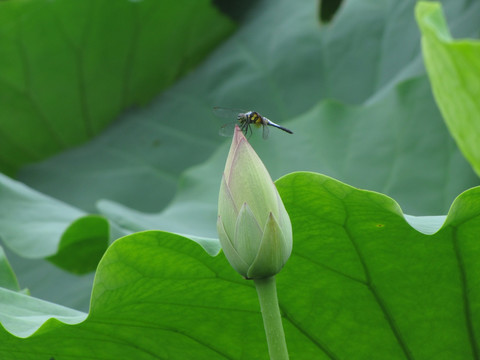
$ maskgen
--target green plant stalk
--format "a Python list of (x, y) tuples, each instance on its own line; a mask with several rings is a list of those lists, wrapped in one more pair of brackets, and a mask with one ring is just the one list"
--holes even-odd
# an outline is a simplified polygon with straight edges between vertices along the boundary
[(271, 360), (288, 360), (289, 358), (279, 307), (278, 302), (275, 275), (267, 278), (254, 279), (254, 281), (260, 304), (268, 346), (269, 354)]

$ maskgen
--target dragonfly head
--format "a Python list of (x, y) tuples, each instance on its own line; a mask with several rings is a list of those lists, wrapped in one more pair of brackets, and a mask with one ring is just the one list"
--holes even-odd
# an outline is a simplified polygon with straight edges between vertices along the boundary
[(245, 122), (246, 121), (248, 117), (247, 118), (247, 113), (238, 113), (237, 118), (237, 120), (241, 123)]

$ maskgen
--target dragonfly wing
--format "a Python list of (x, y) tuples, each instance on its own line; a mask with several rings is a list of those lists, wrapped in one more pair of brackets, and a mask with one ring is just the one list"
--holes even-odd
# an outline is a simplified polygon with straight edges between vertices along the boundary
[(235, 109), (219, 107), (213, 107), (213, 112), (217, 117), (226, 118), (236, 119), (239, 113), (244, 113), (247, 112), (240, 109)]
[(234, 133), (235, 125), (238, 123), (234, 122), (230, 122), (225, 124), (219, 129), (219, 134), (222, 136), (228, 137), (232, 137)]
[(262, 135), (263, 139), (267, 140), (266, 139), (268, 138), (269, 134), (269, 127), (267, 125), (263, 125), (263, 131)]

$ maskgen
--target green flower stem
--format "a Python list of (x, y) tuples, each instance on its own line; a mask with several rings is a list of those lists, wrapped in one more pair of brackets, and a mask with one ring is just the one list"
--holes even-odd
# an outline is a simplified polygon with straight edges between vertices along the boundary
[(269, 351), (270, 359), (273, 360), (288, 360), (289, 358), (284, 332), (282, 324), (276, 289), (276, 283), (275, 276), (270, 276), (272, 277), (255, 279), (254, 280), (255, 285), (259, 299)]

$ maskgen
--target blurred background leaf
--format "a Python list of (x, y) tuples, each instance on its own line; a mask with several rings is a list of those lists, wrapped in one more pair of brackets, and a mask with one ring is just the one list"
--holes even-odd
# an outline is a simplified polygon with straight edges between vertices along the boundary
[(10, 265), (7, 258), (6, 259), (5, 253), (2, 247), (0, 247), (0, 287), (11, 290), (16, 291), (20, 290), (18, 282), (13, 270)]
[(191, 2), (183, 0), (174, 2), (149, 0), (133, 1), (86, 0), (36, 1), (0, 1), (0, 103), (2, 110), (0, 114), (0, 170), (11, 175), (21, 165), (40, 160), (57, 152), (85, 142), (97, 135), (126, 108), (145, 104), (195, 65), (224, 37), (233, 30), (232, 24), (215, 10), (207, 0)]
[(446, 24), (440, 4), (436, 3), (422, 3), (417, 8), (416, 14), (422, 33), (422, 47), (429, 76), (435, 97), (447, 125), (458, 146), (477, 174), (480, 175), (480, 123), (479, 119), (480, 107), (478, 100), (480, 89), (480, 42), (468, 40), (458, 41), (453, 41)]

